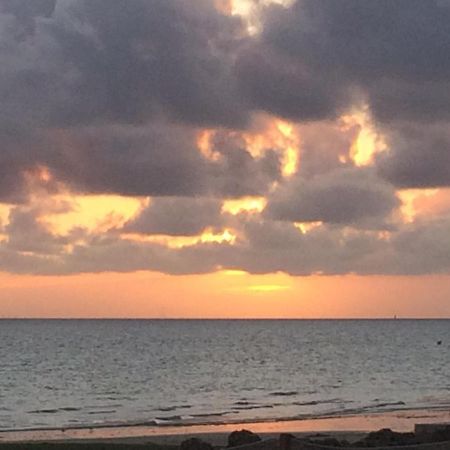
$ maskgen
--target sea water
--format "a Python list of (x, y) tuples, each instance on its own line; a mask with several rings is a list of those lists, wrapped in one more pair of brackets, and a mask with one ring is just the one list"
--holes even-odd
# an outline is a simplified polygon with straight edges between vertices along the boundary
[(11, 430), (145, 424), (160, 426), (173, 424), (220, 423), (324, 417), (408, 409), (450, 409), (450, 321), (441, 320), (86, 320), (0, 320), (0, 430)]

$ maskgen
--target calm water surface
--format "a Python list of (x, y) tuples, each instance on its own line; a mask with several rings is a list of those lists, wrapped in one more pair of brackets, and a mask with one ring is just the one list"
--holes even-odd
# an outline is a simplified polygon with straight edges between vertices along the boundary
[(253, 420), (300, 418), (414, 408), (440, 408), (450, 410), (450, 321), (414, 320), (358, 321), (244, 321), (88, 320), (0, 320), (0, 430), (57, 427), (145, 423), (157, 425), (185, 423), (210, 423)]

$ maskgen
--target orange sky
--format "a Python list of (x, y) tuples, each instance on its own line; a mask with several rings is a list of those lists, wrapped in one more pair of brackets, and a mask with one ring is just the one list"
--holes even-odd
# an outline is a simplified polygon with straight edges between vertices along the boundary
[(379, 276), (363, 277), (359, 276), (291, 277), (281, 274), (259, 276), (242, 273), (224, 272), (205, 275), (173, 276), (150, 272), (138, 272), (126, 274), (111, 273), (78, 275), (61, 277), (39, 277), (0, 274), (1, 291), (0, 317), (62, 317), (87, 318), (91, 317), (132, 318), (335, 318), (349, 318), (422, 317), (450, 317), (450, 276), (385, 277)]

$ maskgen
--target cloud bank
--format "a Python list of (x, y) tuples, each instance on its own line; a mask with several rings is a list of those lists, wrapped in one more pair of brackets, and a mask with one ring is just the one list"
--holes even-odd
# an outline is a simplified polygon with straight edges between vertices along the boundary
[[(65, 274), (82, 272), (155, 270), (171, 273), (203, 273), (223, 269), (238, 269), (256, 273), (280, 271), (295, 275), (351, 273), (370, 274), (448, 273), (450, 266), (450, 209), (420, 206), (413, 195), (424, 195), (430, 204), (450, 188), (450, 66), (449, 3), (442, 0), (297, 0), (284, 5), (277, 2), (255, 2), (252, 19), (257, 26), (249, 27), (249, 19), (207, 0), (2, 0), (0, 6), (0, 200), (9, 213), (0, 222), (0, 270), (21, 273)], [(73, 209), (73, 196), (134, 196), (147, 205), (132, 217), (89, 229), (75, 223), (63, 232), (52, 226), (48, 217), (56, 215), (62, 222)], [(238, 202), (236, 212), (226, 208), (230, 201)]]

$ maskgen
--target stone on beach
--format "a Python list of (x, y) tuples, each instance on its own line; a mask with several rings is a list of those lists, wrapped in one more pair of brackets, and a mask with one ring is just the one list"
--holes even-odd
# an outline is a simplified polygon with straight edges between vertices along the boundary
[(409, 445), (417, 443), (417, 439), (414, 433), (407, 433), (395, 432), (388, 428), (385, 428), (378, 431), (373, 432), (369, 433), (364, 440), (373, 446), (375, 445), (380, 447), (384, 446), (395, 445), (401, 446), (402, 445)]
[(248, 430), (243, 429), (238, 431), (233, 431), (228, 437), (228, 448), (251, 444), (256, 442), (261, 441), (261, 438), (256, 434)]
[(421, 440), (425, 442), (437, 442), (450, 440), (450, 423), (435, 423), (433, 424), (415, 424), (415, 434), (420, 437)]
[(180, 450), (213, 450), (213, 446), (209, 443), (202, 440), (198, 438), (192, 438), (185, 440), (181, 443), (180, 448)]

